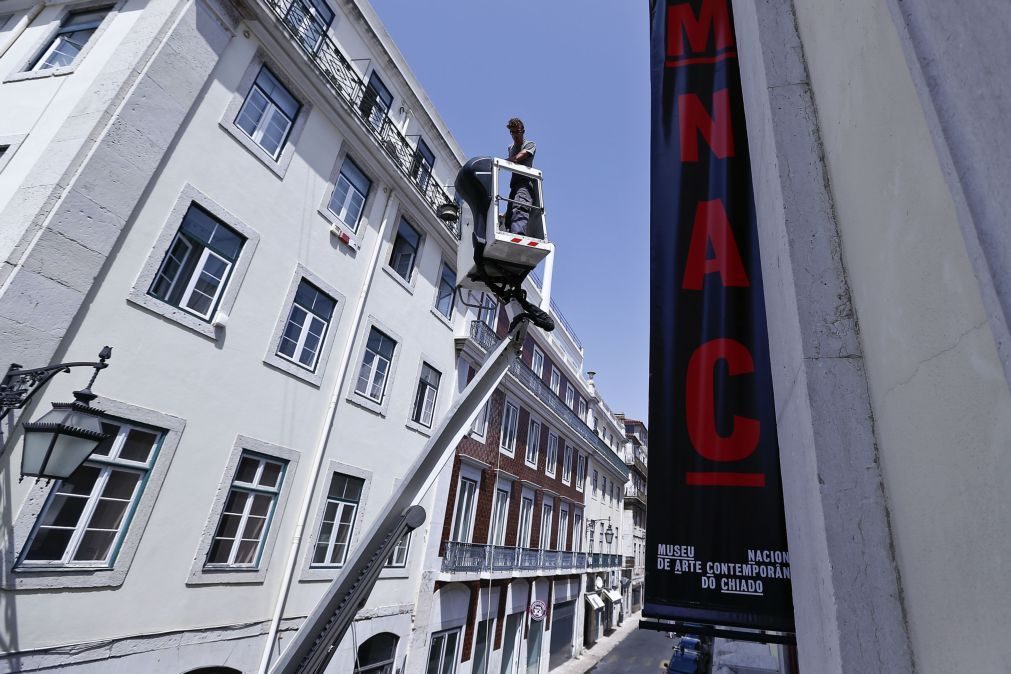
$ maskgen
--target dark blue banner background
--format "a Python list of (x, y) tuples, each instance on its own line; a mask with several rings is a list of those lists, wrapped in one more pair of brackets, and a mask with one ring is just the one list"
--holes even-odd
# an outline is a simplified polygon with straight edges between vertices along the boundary
[(774, 405), (753, 192), (736, 46), (729, 0), (657, 0), (651, 12), (651, 66), (652, 88), (650, 437), (645, 616), (711, 624), (793, 632), (793, 616)]

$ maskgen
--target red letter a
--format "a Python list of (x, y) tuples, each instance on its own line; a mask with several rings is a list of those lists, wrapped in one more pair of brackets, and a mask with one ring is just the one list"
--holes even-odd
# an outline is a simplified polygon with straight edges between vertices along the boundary
[[(733, 236), (725, 209), (720, 199), (698, 202), (689, 246), (682, 286), (684, 290), (702, 290), (705, 275), (714, 272), (719, 272), (723, 286), (748, 287), (749, 283), (736, 242)], [(711, 242), (715, 257), (706, 259), (707, 242)]]
[(713, 93), (713, 116), (709, 115), (699, 97), (691, 93), (679, 95), (678, 102), (680, 141), (680, 157), (682, 162), (695, 162), (699, 161), (698, 137), (700, 132), (714, 154), (721, 160), (735, 155), (731, 121), (729, 94), (727, 88)]

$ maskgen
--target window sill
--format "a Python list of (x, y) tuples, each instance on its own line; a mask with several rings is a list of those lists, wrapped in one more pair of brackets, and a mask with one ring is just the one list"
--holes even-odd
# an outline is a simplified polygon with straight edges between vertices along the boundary
[(24, 81), (41, 79), (53, 77), (60, 77), (72, 74), (77, 68), (77, 62), (68, 66), (38, 70), (24, 71), (13, 74), (3, 80), (4, 84)]
[(451, 319), (447, 317), (440, 312), (433, 306), (430, 310), (433, 315), (443, 324), (451, 331), (455, 330), (454, 329)]
[(414, 284), (414, 280), (417, 277), (417, 273), (412, 274), (412, 278), (410, 281), (406, 280), (401, 276), (392, 268), (388, 265), (383, 265), (383, 271), (410, 294), (413, 295), (415, 291)]
[(204, 567), (200, 570), (192, 573), (186, 582), (186, 586), (228, 584), (263, 584), (266, 574), (266, 569), (245, 567)]
[(275, 158), (270, 155), (259, 145), (232, 123), (223, 120), (218, 123), (220, 127), (248, 151), (267, 168), (279, 178), (283, 180), (293, 153), (288, 150), (292, 141), (290, 131), (279, 157)]
[[(331, 234), (339, 238), (339, 232), (343, 232), (348, 238), (348, 242), (344, 244), (358, 252), (362, 247), (362, 243), (360, 235), (340, 218), (326, 208), (320, 208), (316, 211), (329, 225)], [(359, 223), (358, 231), (363, 231), (367, 228), (368, 224), (367, 218), (363, 215)]]
[(131, 303), (150, 311), (212, 340), (217, 341), (224, 332), (224, 327), (217, 328), (193, 315), (178, 308), (163, 302), (135, 288), (131, 290), (127, 300)]
[(318, 363), (316, 371), (311, 371), (287, 359), (276, 354), (268, 354), (263, 360), (264, 364), (307, 383), (317, 388), (321, 386), (323, 375), (322, 369)]
[(347, 401), (365, 410), (373, 413), (383, 418), (386, 418), (386, 405), (382, 402), (377, 402), (354, 391), (351, 395), (346, 397)]
[(428, 426), (425, 426), (419, 422), (414, 421), (413, 419), (409, 419), (405, 424), (407, 428), (427, 438), (432, 436), (432, 427)]

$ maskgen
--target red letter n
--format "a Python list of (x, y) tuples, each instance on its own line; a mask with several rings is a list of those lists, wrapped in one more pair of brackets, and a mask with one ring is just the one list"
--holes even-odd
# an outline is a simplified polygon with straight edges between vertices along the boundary
[(709, 115), (699, 97), (692, 93), (679, 95), (678, 102), (680, 138), (680, 157), (682, 162), (695, 162), (699, 160), (698, 135), (701, 134), (717, 158), (722, 159), (734, 156), (734, 144), (731, 120), (729, 90), (724, 89), (715, 92), (713, 96), (713, 116)]
[(695, 53), (706, 52), (710, 36), (715, 38), (714, 54), (729, 46), (733, 46), (733, 40), (728, 9), (726, 0), (703, 0), (698, 17), (694, 15), (691, 4), (685, 3), (668, 7), (667, 24), (667, 57), (679, 57), (685, 54), (684, 36), (687, 35), (691, 51)]

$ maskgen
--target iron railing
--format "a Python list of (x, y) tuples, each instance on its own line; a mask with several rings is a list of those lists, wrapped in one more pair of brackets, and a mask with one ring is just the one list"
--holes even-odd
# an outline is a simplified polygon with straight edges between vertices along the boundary
[[(303, 0), (262, 0), (314, 68), (369, 133), (398, 169), (421, 195), (435, 214), (441, 205), (454, 201), (431, 175), (431, 169), (392, 121), (386, 108), (374, 88), (369, 87), (312, 14)], [(454, 238), (460, 240), (459, 225), (440, 220)]]
[(599, 554), (591, 554), (578, 552), (547, 550), (454, 542), (447, 542), (441, 568), (445, 572), (493, 572), (518, 570), (551, 571), (576, 571), (591, 569), (612, 567), (617, 568), (623, 564), (621, 555)]

